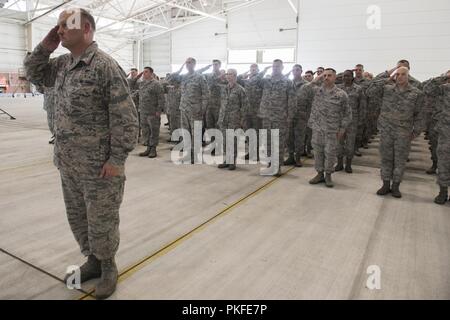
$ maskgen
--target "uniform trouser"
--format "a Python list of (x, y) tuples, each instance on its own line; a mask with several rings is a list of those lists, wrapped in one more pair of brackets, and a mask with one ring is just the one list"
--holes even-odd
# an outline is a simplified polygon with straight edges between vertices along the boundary
[(329, 132), (316, 130), (312, 129), (312, 145), (314, 150), (315, 168), (317, 172), (325, 172), (330, 174), (334, 172), (334, 166), (336, 162), (337, 156), (337, 146), (338, 142), (336, 132)]
[(437, 182), (440, 186), (445, 187), (450, 187), (450, 132), (446, 132), (439, 132), (438, 139), (437, 149), (436, 150), (438, 162), (438, 177)]
[(209, 104), (205, 115), (206, 129), (210, 129), (217, 128), (217, 123), (220, 109), (220, 105), (214, 104)]
[[(190, 134), (190, 139), (187, 139), (183, 138), (184, 141), (191, 141), (191, 146), (185, 146), (191, 148), (191, 152), (194, 152), (194, 124), (196, 121), (203, 122), (203, 114), (201, 110), (192, 111), (190, 110), (181, 110), (181, 128), (187, 131), (186, 134)], [(203, 134), (202, 132), (202, 136), (203, 138)]]
[(177, 110), (170, 110), (169, 116), (170, 128), (170, 134), (172, 135), (174, 131), (180, 128), (181, 126), (181, 113), (179, 109), (175, 109)]
[(312, 129), (308, 127), (307, 126), (306, 133), (305, 142), (305, 146), (308, 150), (309, 152), (312, 148)]
[(306, 114), (299, 114), (294, 117), (291, 121), (288, 126), (288, 150), (289, 154), (297, 154), (299, 157), (304, 151), (305, 147), (306, 129), (307, 129)]
[[(257, 141), (257, 145), (256, 152), (259, 153), (259, 130), (261, 129), (262, 125), (262, 119), (255, 114), (257, 113), (252, 113), (254, 114), (247, 114), (244, 119), (244, 130), (254, 129), (256, 131)], [(248, 144), (248, 141), (246, 141), (246, 144)]]
[(357, 126), (355, 125), (351, 125), (347, 128), (344, 140), (338, 141), (338, 145), (337, 152), (338, 157), (344, 157), (344, 156), (348, 159), (352, 159), (355, 151), (355, 146), (356, 136)]
[(138, 118), (139, 130), (139, 137), (141, 137), (141, 116), (139, 106), (139, 99), (137, 98), (133, 98), (133, 101), (135, 105), (137, 113)]
[(161, 118), (160, 116), (152, 115), (142, 115), (143, 123), (143, 130), (145, 127), (145, 131), (148, 132), (147, 139), (149, 148), (150, 147), (156, 147), (159, 143), (159, 139), (161, 122)]
[(435, 126), (436, 126), (436, 124), (434, 120), (433, 121), (430, 125), (429, 130), (429, 138), (431, 153), (431, 157), (432, 161), (436, 161), (438, 160), (437, 153), (438, 137), (438, 133)]
[(141, 130), (141, 141), (149, 142), (149, 135), (150, 131), (149, 130), (149, 126), (146, 115), (142, 114), (142, 112), (139, 113), (139, 114)]
[(359, 125), (356, 130), (355, 139), (355, 147), (357, 148), (361, 147), (364, 141), (365, 136), (364, 134), (367, 129), (367, 123), (366, 123)]
[(55, 135), (54, 124), (54, 111), (52, 110), (46, 110), (47, 114), (47, 121), (49, 129), (53, 137)]
[(60, 170), (62, 184), (62, 188), (66, 209), (69, 224), (74, 236), (80, 247), (82, 253), (86, 256), (93, 254), (100, 260), (108, 259), (114, 257), (118, 249), (120, 240), (119, 229), (119, 210), (123, 197), (125, 180), (125, 176), (109, 178), (101, 178), (96, 175), (86, 178), (82, 178), (77, 174), (67, 171)]
[(399, 184), (402, 181), (408, 157), (410, 152), (411, 144), (410, 132), (401, 133), (389, 131), (390, 132), (382, 131), (380, 137), (380, 147), (379, 147), (381, 159), (381, 177), (383, 181), (392, 181)]
[(432, 112), (428, 111), (424, 112), (423, 111), (423, 115), (424, 119), (423, 120), (424, 124), (425, 132), (429, 133), (430, 132), (433, 120), (432, 117)]
[(374, 135), (377, 133), (378, 127), (379, 126), (377, 126), (380, 113), (380, 105), (377, 105), (375, 110), (373, 112), (371, 116), (371, 125), (372, 127), (371, 134)]
[(287, 121), (279, 120), (274, 120), (266, 118), (262, 118), (262, 129), (267, 129), (267, 156), (271, 156), (272, 149), (271, 134), (272, 129), (279, 129), (279, 139), (278, 143), (279, 151), (279, 166), (283, 165), (284, 161), (284, 155), (286, 146), (287, 132)]
[[(223, 151), (225, 154), (225, 163), (230, 164), (236, 164), (237, 155), (238, 149), (238, 144), (237, 146), (238, 141), (237, 137), (234, 137), (233, 142), (229, 141), (227, 141), (227, 134), (226, 132), (227, 128), (225, 128), (221, 127), (220, 129), (222, 133), (223, 141)], [(227, 146), (229, 143), (233, 143), (233, 153), (231, 154), (227, 153)]]

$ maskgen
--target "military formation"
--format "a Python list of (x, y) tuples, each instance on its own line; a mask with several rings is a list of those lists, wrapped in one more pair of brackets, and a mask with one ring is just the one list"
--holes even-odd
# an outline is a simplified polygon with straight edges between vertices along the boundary
[[(248, 150), (245, 159), (259, 160), (261, 148), (265, 149), (269, 167), (275, 166), (274, 175), (281, 175), (281, 165), (303, 167), (302, 157), (314, 158), (316, 174), (309, 182), (314, 185), (323, 183), (330, 188), (334, 186), (332, 174), (337, 171), (353, 172), (352, 161), (354, 156), (362, 156), (361, 149), (367, 149), (376, 134), (380, 136), (381, 177), (382, 185), (377, 194), (401, 198), (400, 186), (410, 154), (411, 142), (424, 132), (430, 146), (432, 166), (426, 173), (436, 174), (440, 191), (434, 202), (444, 205), (448, 200), (448, 187), (450, 183), (450, 71), (422, 83), (411, 76), (409, 62), (401, 59), (395, 67), (374, 77), (360, 64), (341, 73), (332, 68), (318, 67), (316, 71), (304, 71), (298, 63), (285, 75), (283, 60), (274, 60), (272, 65), (261, 71), (256, 63), (246, 73), (238, 75), (235, 69), (221, 70), (221, 61), (216, 59), (206, 67), (196, 71), (196, 58), (189, 57), (179, 70), (160, 80), (149, 66), (140, 73), (134, 67), (127, 76), (116, 61), (100, 49), (94, 40), (95, 20), (87, 11), (80, 9), (82, 29), (69, 29), (66, 22), (73, 12), (64, 10), (59, 17), (58, 24), (25, 59), (24, 63), (28, 78), (43, 93), (54, 150), (54, 162), (60, 173), (67, 218), (74, 236), (87, 260), (80, 268), (81, 282), (100, 277), (95, 293), (98, 299), (107, 298), (115, 291), (118, 275), (115, 258), (119, 245), (119, 211), (125, 187), (125, 163), (128, 155), (139, 142), (148, 148), (138, 156), (156, 158), (160, 136), (161, 114), (166, 113), (172, 142), (190, 144), (189, 160), (193, 163), (198, 155), (192, 146), (198, 122), (205, 129), (218, 129), (224, 139), (212, 152), (225, 155), (224, 162), (219, 165), (220, 169), (236, 170), (237, 137), (233, 136), (233, 146), (224, 143), (229, 130), (256, 131), (277, 130), (278, 140), (268, 133), (266, 145), (261, 144), (260, 135), (256, 135), (256, 150)], [(50, 55), (61, 44), (71, 52), (51, 60)], [(173, 133), (181, 128), (185, 134), (173, 141)], [(67, 273), (65, 281), (69, 283), (75, 273)], [(277, 157), (268, 157), (277, 152)]]
[[(395, 67), (374, 77), (364, 70), (363, 64), (357, 64), (354, 68), (338, 73), (332, 68), (318, 67), (315, 72), (309, 70), (304, 73), (301, 65), (295, 64), (288, 74), (283, 73), (284, 65), (281, 60), (275, 60), (272, 65), (260, 71), (257, 64), (250, 65), (249, 71), (237, 76), (237, 83), (232, 80), (236, 70), (221, 70), (221, 61), (213, 60), (212, 64), (201, 69), (195, 70), (196, 60), (189, 57), (179, 71), (171, 74), (161, 81), (167, 97), (167, 116), (169, 120), (171, 133), (178, 128), (184, 128), (194, 137), (194, 121), (203, 122), (203, 128), (215, 128), (221, 130), (225, 139), (225, 129), (262, 130), (278, 129), (279, 143), (277, 147), (279, 157), (275, 175), (281, 175), (281, 165), (302, 167), (302, 157), (314, 158), (317, 175), (310, 180), (311, 184), (323, 183), (328, 187), (333, 187), (332, 173), (340, 171), (353, 174), (353, 158), (362, 156), (361, 148), (366, 150), (377, 134), (380, 138), (381, 176), (382, 186), (376, 193), (382, 196), (389, 194), (397, 198), (402, 197), (400, 186), (409, 157), (411, 142), (424, 132), (425, 139), (429, 141), (432, 167), (425, 172), (439, 175), (440, 194), (435, 199), (435, 203), (444, 204), (448, 198), (445, 174), (447, 161), (442, 160), (439, 167), (439, 159), (446, 159), (444, 144), (447, 125), (445, 109), (448, 104), (448, 79), (449, 73), (422, 83), (410, 75), (410, 66), (408, 60), (400, 60)], [(219, 168), (236, 169), (235, 150)], [(265, 147), (267, 156), (271, 156), (271, 137), (269, 133)], [(260, 135), (256, 135), (258, 140), (255, 160), (259, 161)], [(240, 99), (235, 99), (234, 91), (239, 92)], [(249, 161), (251, 152), (247, 152), (245, 159)], [(192, 163), (195, 156), (193, 152), (190, 158)], [(223, 122), (231, 116), (233, 121)], [(141, 156), (148, 156), (149, 152), (143, 152)], [(182, 75), (185, 65), (188, 72)], [(269, 69), (273, 69), (271, 75), (267, 75)], [(231, 91), (230, 82), (235, 88)], [(134, 86), (134, 80), (128, 81)], [(212, 72), (205, 74), (212, 67)]]

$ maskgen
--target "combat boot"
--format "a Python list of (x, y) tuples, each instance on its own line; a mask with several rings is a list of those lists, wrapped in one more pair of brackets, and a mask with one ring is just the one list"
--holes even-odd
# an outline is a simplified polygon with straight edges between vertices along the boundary
[(437, 166), (437, 162), (438, 161), (434, 160), (431, 168), (430, 168), (425, 172), (428, 174), (433, 175), (431, 174), (436, 174)]
[(148, 155), (149, 158), (155, 158), (157, 157), (156, 146), (152, 146), (154, 147), (150, 147), (150, 151)]
[(343, 170), (344, 169), (343, 164), (343, 157), (338, 157), (338, 162), (336, 166), (335, 167), (335, 171), (338, 172)]
[(151, 147), (147, 147), (147, 148), (144, 152), (140, 153), (139, 154), (140, 157), (148, 157), (150, 153), (151, 149)]
[(106, 259), (101, 261), (101, 279), (96, 286), (95, 291), (95, 295), (96, 299), (106, 299), (115, 291), (118, 277), (118, 272), (116, 264), (114, 258), (109, 258), (111, 259)]
[(392, 187), (392, 188), (391, 192), (393, 197), (397, 198), (401, 198), (402, 196), (401, 191), (400, 193), (399, 187), (400, 183), (396, 182), (393, 182)]
[(352, 173), (353, 172), (352, 167), (352, 158), (347, 158), (346, 161), (345, 171), (348, 173)]
[(335, 187), (334, 186), (334, 183), (332, 182), (331, 173), (326, 173), (325, 177), (325, 181), (326, 187), (331, 188)]
[(300, 154), (296, 154), (295, 157), (295, 167), (302, 167), (303, 165), (302, 163)]
[(445, 187), (441, 186), (440, 188), (440, 192), (438, 196), (436, 197), (434, 201), (435, 203), (440, 205), (444, 205), (448, 199), (448, 187)]
[[(87, 260), (80, 268), (80, 283), (83, 283), (89, 280), (102, 277), (101, 276), (101, 264), (99, 260), (93, 255), (89, 255)], [(74, 272), (73, 272), (65, 275), (64, 281), (67, 285), (68, 278), (74, 274)]]
[(284, 161), (284, 165), (287, 166), (294, 165), (295, 163), (294, 157), (294, 153), (290, 153), (287, 160)]
[(236, 170), (236, 165), (235, 164), (231, 164), (228, 166), (228, 170), (232, 171)]
[(324, 173), (322, 172), (318, 172), (316, 176), (312, 179), (309, 182), (309, 183), (315, 185), (313, 184), (317, 184), (325, 182)]
[(391, 192), (390, 184), (390, 180), (383, 180), (383, 186), (377, 191), (377, 195), (384, 196), (382, 195), (386, 195)]
[(219, 165), (218, 166), (219, 169), (224, 169), (229, 167), (229, 164), (224, 163)]

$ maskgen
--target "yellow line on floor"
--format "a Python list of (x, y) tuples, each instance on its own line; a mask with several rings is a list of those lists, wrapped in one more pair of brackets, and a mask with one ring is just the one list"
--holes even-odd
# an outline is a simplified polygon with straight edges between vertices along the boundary
[[(210, 224), (215, 220), (222, 216), (246, 200), (254, 196), (267, 188), (280, 178), (294, 169), (296, 167), (291, 167), (285, 172), (281, 174), (281, 176), (272, 179), (252, 192), (246, 195), (240, 199), (225, 208), (218, 213), (201, 224), (185, 234), (165, 246), (154, 253), (142, 259), (135, 264), (129, 267), (120, 273), (119, 276), (118, 282), (123, 281), (141, 269), (149, 263), (171, 251), (188, 239), (205, 228), (206, 226)], [(95, 293), (93, 289), (86, 294), (78, 298), (78, 300), (93, 299), (92, 294)]]

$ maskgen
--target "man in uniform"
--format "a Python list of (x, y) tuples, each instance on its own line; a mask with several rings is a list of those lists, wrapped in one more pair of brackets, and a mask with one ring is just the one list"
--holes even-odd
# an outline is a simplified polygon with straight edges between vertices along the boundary
[[(133, 67), (130, 71), (129, 77), (127, 77), (127, 80), (130, 90), (133, 101), (136, 107), (137, 112), (138, 116), (138, 122), (140, 125), (141, 121), (140, 119), (139, 98), (139, 85), (138, 81), (141, 77), (143, 73), (142, 72), (138, 74), (138, 69), (134, 68)], [(142, 136), (144, 137), (148, 137), (148, 132), (144, 132)], [(147, 143), (148, 139), (145, 138), (143, 141), (145, 146)], [(139, 136), (141, 136), (141, 131), (140, 133), (141, 127), (139, 130)]]
[(41, 94), (43, 94), (44, 101), (43, 102), (43, 109), (46, 111), (47, 115), (47, 123), (50, 131), (52, 135), (50, 141), (49, 139), (49, 144), (54, 144), (55, 140), (54, 116), (55, 112), (55, 101), (56, 97), (55, 95), (54, 88), (52, 87), (47, 87), (38, 85), (36, 88)]
[[(27, 76), (33, 84), (54, 87), (57, 96), (56, 103), (55, 124), (56, 136), (54, 161), (61, 174), (63, 194), (70, 226), (83, 254), (88, 257), (88, 261), (80, 268), (81, 282), (100, 277), (95, 292), (97, 298), (103, 299), (114, 293), (118, 275), (115, 258), (119, 245), (119, 208), (123, 197), (125, 177), (124, 168), (128, 154), (136, 145), (138, 132), (137, 115), (126, 80), (126, 75), (115, 60), (98, 48), (97, 43), (93, 41), (95, 29), (95, 20), (85, 9), (72, 9), (61, 12), (58, 23), (24, 61)], [(50, 55), (58, 46), (60, 43), (71, 52), (50, 60)], [(73, 276), (69, 273), (66, 277), (66, 282)]]
[[(181, 91), (180, 109), (181, 111), (181, 128), (187, 130), (190, 134), (191, 138), (189, 141), (193, 141), (194, 137), (194, 122), (203, 122), (203, 116), (206, 111), (208, 103), (209, 95), (208, 89), (206, 81), (202, 75), (195, 71), (196, 61), (195, 59), (190, 57), (186, 61), (182, 66), (179, 71), (172, 73), (169, 77), (170, 81), (176, 81), (180, 83)], [(191, 154), (191, 162), (193, 165), (195, 161), (194, 157), (193, 142), (191, 146), (185, 146), (185, 148), (190, 148)], [(183, 69), (186, 66), (188, 73), (184, 75), (179, 75)], [(185, 143), (188, 139), (184, 139)]]
[(205, 114), (206, 124), (206, 129), (213, 129), (217, 127), (218, 116), (221, 104), (221, 92), (222, 88), (226, 83), (224, 76), (221, 72), (221, 61), (214, 59), (212, 65), (208, 66), (197, 71), (198, 73), (202, 74), (212, 66), (213, 68), (212, 73), (204, 75), (208, 87), (209, 93), (208, 104), (207, 109)]
[(312, 142), (314, 150), (315, 166), (317, 174), (310, 182), (310, 184), (317, 184), (325, 182), (326, 186), (330, 188), (334, 186), (331, 176), (334, 170), (338, 141), (342, 140), (346, 131), (352, 120), (352, 111), (349, 105), (347, 94), (342, 90), (336, 87), (335, 83), (336, 79), (336, 71), (331, 68), (327, 68), (321, 75), (317, 77), (310, 83), (303, 86), (301, 93), (301, 103), (311, 106), (311, 114), (307, 125), (312, 129)]
[(142, 122), (141, 125), (148, 133), (147, 150), (139, 154), (139, 156), (153, 158), (157, 157), (156, 149), (159, 143), (159, 138), (161, 122), (161, 114), (164, 110), (165, 102), (164, 91), (163, 87), (159, 81), (155, 79), (154, 73), (152, 67), (145, 67), (143, 74), (143, 81), (139, 83), (139, 102), (141, 113)]
[(172, 135), (174, 131), (180, 128), (181, 122), (180, 104), (181, 96), (180, 83), (171, 79), (170, 75), (166, 77), (165, 82), (167, 90), (167, 113), (169, 118), (170, 128), (170, 135), (169, 142), (176, 142), (172, 140)]
[[(245, 112), (248, 108), (248, 100), (244, 88), (237, 83), (237, 71), (234, 69), (229, 69), (226, 74), (226, 78), (228, 82), (226, 86), (222, 88), (221, 101), (221, 106), (219, 114), (218, 125), (222, 133), (224, 144), (224, 149), (226, 156), (225, 162), (217, 167), (221, 169), (227, 168), (230, 170), (236, 170), (237, 147), (238, 147), (236, 138), (233, 134), (233, 141), (228, 141), (226, 130), (230, 129), (234, 130), (242, 128), (243, 120)], [(232, 148), (233, 150), (232, 154), (229, 152), (231, 148), (230, 144), (233, 144)]]
[(293, 82), (293, 87), (296, 97), (295, 108), (291, 112), (291, 120), (288, 126), (288, 150), (289, 154), (288, 159), (283, 163), (286, 165), (294, 165), (297, 167), (302, 167), (301, 156), (305, 149), (305, 141), (308, 116), (309, 111), (303, 108), (307, 106), (300, 103), (300, 94), (302, 86), (307, 83), (302, 77), (302, 66), (297, 64), (293, 66), (292, 72), (294, 77)]
[[(364, 104), (364, 108), (359, 115), (359, 121), (356, 136), (355, 149), (354, 153), (358, 156), (362, 156), (359, 150), (360, 147), (363, 147), (364, 149), (368, 149), (368, 143), (371, 137), (370, 128), (370, 122), (369, 113), (367, 109), (368, 105), (368, 100), (366, 95), (365, 98), (366, 100)], [(364, 66), (361, 64), (357, 64), (354, 69), (355, 73), (355, 77), (353, 81), (356, 85), (360, 86), (364, 95), (365, 95), (365, 92), (370, 84), (370, 80), (366, 79), (363, 75), (364, 75)]]
[(422, 85), (424, 89), (424, 108), (423, 112), (424, 124), (425, 136), (428, 141), (429, 145), (429, 149), (431, 154), (432, 166), (425, 172), (428, 174), (436, 174), (437, 168), (437, 156), (436, 151), (438, 140), (438, 133), (436, 129), (436, 125), (439, 119), (435, 118), (439, 114), (436, 109), (439, 105), (438, 101), (440, 97), (439, 95), (432, 94), (433, 90), (425, 90), (425, 87), (434, 79), (430, 79), (423, 82)]
[(437, 182), (440, 188), (439, 195), (434, 199), (435, 203), (442, 205), (448, 201), (448, 188), (450, 185), (450, 69), (445, 75), (432, 79), (429, 83), (425, 85), (424, 90), (428, 95), (438, 96), (436, 103), (436, 110), (434, 116), (438, 121), (435, 129), (438, 133), (438, 141), (436, 151), (437, 156), (438, 176)]
[[(279, 163), (275, 175), (281, 175), (281, 166), (284, 162), (284, 156), (286, 145), (287, 131), (288, 123), (292, 120), (290, 112), (295, 109), (296, 98), (293, 89), (292, 81), (282, 75), (283, 63), (280, 59), (275, 59), (272, 66), (273, 71), (271, 78), (264, 78), (260, 83), (261, 87), (263, 91), (259, 113), (262, 120), (262, 129), (267, 129), (267, 155), (273, 159), (271, 141), (271, 129), (279, 129), (279, 139), (278, 143), (279, 151)], [(270, 166), (275, 165), (271, 162)]]
[(377, 192), (378, 195), (386, 195), (391, 192), (393, 197), (400, 198), (402, 197), (399, 187), (402, 181), (406, 164), (409, 154), (412, 140), (421, 134), (423, 122), (422, 124), (423, 93), (409, 82), (409, 68), (402, 66), (395, 70), (378, 75), (372, 82), (366, 92), (369, 97), (378, 96), (382, 98), (382, 102), (378, 124), (380, 132), (381, 177), (383, 181), (383, 185)]
[[(262, 86), (261, 84), (267, 71), (270, 67), (265, 68), (262, 72), (260, 72), (257, 64), (253, 64), (250, 66), (250, 70), (243, 74), (238, 76), (238, 82), (241, 86), (245, 88), (246, 92), (248, 98), (249, 106), (245, 111), (244, 120), (244, 130), (254, 129), (256, 132), (258, 140), (259, 141), (259, 131), (262, 126), (262, 120), (259, 116), (259, 112), (262, 96)], [(257, 148), (257, 161), (259, 158), (259, 148)], [(245, 155), (248, 161), (250, 154)]]
[(352, 161), (355, 150), (355, 144), (358, 127), (361, 127), (366, 106), (366, 97), (362, 89), (359, 85), (355, 84), (352, 70), (346, 70), (343, 75), (343, 83), (336, 86), (347, 93), (349, 105), (352, 110), (352, 119), (351, 124), (347, 127), (344, 139), (339, 141), (338, 150), (338, 162), (335, 168), (335, 172), (342, 171), (344, 168), (343, 157), (346, 157), (345, 171), (348, 173), (352, 173)]

